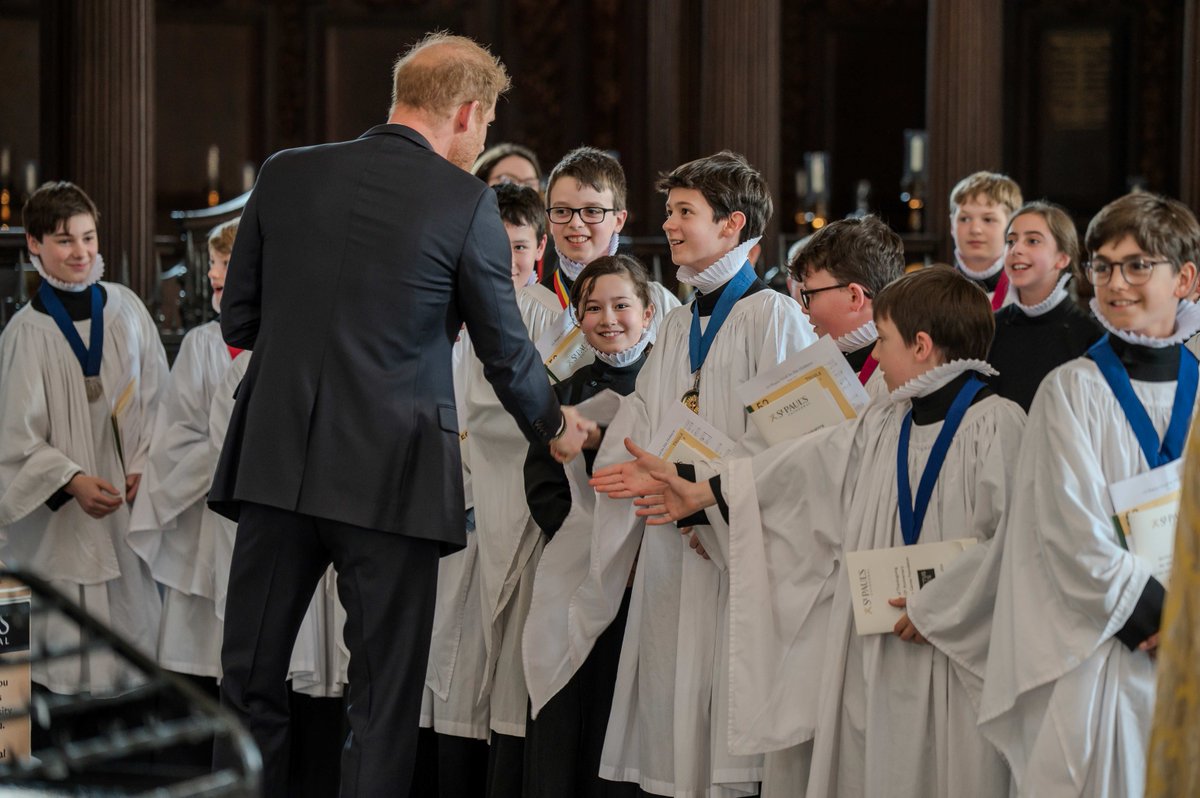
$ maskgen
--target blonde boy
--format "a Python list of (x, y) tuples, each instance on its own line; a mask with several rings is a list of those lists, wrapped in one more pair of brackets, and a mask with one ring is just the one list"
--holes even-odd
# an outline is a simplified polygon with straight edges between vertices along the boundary
[(955, 247), (955, 262), (963, 274), (980, 285), (988, 293), (994, 311), (1008, 303), (1008, 281), (1003, 269), (1005, 250), (1005, 235), (1009, 218), (1023, 202), (1020, 188), (1010, 177), (997, 173), (979, 171), (961, 180), (952, 190), (950, 196), (950, 213), (952, 237)]

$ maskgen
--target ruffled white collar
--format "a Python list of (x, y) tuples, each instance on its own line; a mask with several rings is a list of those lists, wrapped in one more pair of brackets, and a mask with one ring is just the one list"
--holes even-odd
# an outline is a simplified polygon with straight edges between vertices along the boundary
[(856, 351), (876, 341), (878, 337), (877, 329), (874, 320), (869, 320), (856, 329), (835, 339), (835, 343), (840, 351), (844, 354)]
[(890, 401), (897, 404), (915, 398), (926, 396), (943, 387), (965, 372), (973, 371), (985, 376), (995, 376), (999, 373), (987, 362), (979, 359), (957, 359), (937, 366), (913, 378), (889, 394)]
[(620, 368), (636, 362), (642, 355), (655, 338), (648, 327), (643, 332), (641, 339), (631, 347), (616, 353), (604, 353), (588, 344), (596, 358), (610, 366)]
[(100, 280), (104, 272), (104, 262), (102, 256), (97, 252), (87, 279), (78, 283), (67, 283), (48, 274), (38, 256), (30, 254), (31, 261), (41, 278), (55, 288), (64, 291), (72, 293), (78, 293), (83, 291)]
[(1020, 302), (1018, 291), (1012, 304), (1028, 317), (1037, 317), (1045, 314), (1057, 307), (1060, 302), (1068, 298), (1069, 294), (1065, 287), (1071, 278), (1070, 272), (1062, 275), (1056, 286), (1045, 300), (1033, 305), (1025, 305)]
[(1002, 271), (1004, 263), (1004, 259), (1003, 255), (984, 271), (978, 272), (970, 269), (964, 262), (959, 251), (955, 248), (954, 255), (955, 261), (959, 270), (964, 273), (967, 277), (976, 281), (984, 281), (998, 274)]
[(705, 294), (710, 293), (726, 283), (735, 276), (747, 260), (747, 256), (751, 248), (759, 242), (759, 236), (747, 240), (728, 252), (713, 264), (698, 272), (686, 266), (679, 266), (676, 276), (678, 281), (688, 285)]
[(1165, 348), (1184, 343), (1200, 332), (1200, 306), (1187, 300), (1181, 300), (1177, 308), (1175, 330), (1169, 337), (1157, 338), (1140, 334), (1132, 331), (1116, 329), (1101, 313), (1101, 307), (1097, 298), (1093, 297), (1090, 303), (1090, 307), (1098, 322), (1112, 335), (1130, 344), (1152, 348)]
[[(576, 280), (587, 264), (574, 261), (568, 258), (560, 252), (558, 255), (558, 263), (559, 267), (568, 278), (572, 281)], [(619, 234), (614, 232), (609, 242), (607, 255), (611, 256), (616, 253), (619, 245)]]

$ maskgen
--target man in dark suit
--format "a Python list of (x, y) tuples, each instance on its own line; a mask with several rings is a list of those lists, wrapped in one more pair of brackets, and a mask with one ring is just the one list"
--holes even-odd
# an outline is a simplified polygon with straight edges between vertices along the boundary
[(266, 162), (245, 209), (224, 290), (221, 323), (226, 342), (255, 352), (241, 386), (210, 495), (213, 508), (240, 521), (229, 582), (223, 650), (222, 700), (245, 721), (263, 753), (265, 795), (296, 795), (299, 785), (288, 786), (288, 706), (285, 678), (295, 637), (318, 580), (331, 561), (338, 571), (338, 593), (347, 613), (344, 636), (351, 653), (347, 712), (351, 734), (343, 751), (341, 796), (407, 796), (414, 764), (420, 703), (432, 625), (438, 556), (465, 545), (459, 441), (451, 373), (451, 348), (463, 321), (500, 399), (530, 440), (560, 451), (577, 449), (590, 424), (558, 404), (516, 309), (507, 240), (493, 192), (465, 171), (482, 149), (497, 97), (509, 87), (504, 65), (469, 39), (434, 33), (413, 47), (395, 66), (390, 120), (353, 141), (282, 151)]

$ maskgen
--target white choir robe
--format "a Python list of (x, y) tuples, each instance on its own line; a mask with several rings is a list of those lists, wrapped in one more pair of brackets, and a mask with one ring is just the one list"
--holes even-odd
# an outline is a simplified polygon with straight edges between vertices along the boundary
[[(79, 362), (52, 318), (28, 305), (16, 313), (0, 337), (0, 560), (10, 567), (27, 569), (43, 577), (145, 653), (154, 656), (161, 611), (159, 595), (149, 570), (128, 544), (129, 508), (125, 503), (100, 520), (87, 516), (74, 498), (53, 512), (44, 504), (77, 473), (101, 477), (124, 494), (125, 474), (145, 474), (155, 416), (168, 378), (168, 364), (155, 325), (140, 298), (122, 285), (104, 282), (107, 298), (103, 313), (105, 336), (101, 372), (105, 395), (89, 404)], [(132, 671), (119, 666), (112, 654), (100, 653), (88, 656), (88, 684), (82, 683), (84, 663), (77, 656), (34, 667), (33, 679), (56, 693), (73, 693), (85, 688), (99, 693), (127, 687)], [(67, 646), (79, 643), (78, 627), (63, 618), (49, 615), (36, 620), (32, 646)], [(124, 460), (119, 457), (111, 419), (116, 409)], [(89, 342), (90, 320), (74, 323), (84, 342)]]
[[(587, 576), (569, 600), (568, 638), (574, 661), (581, 663), (618, 611), (636, 557), (637, 567), (600, 773), (604, 779), (636, 782), (647, 792), (681, 797), (750, 794), (761, 777), (761, 758), (731, 756), (726, 742), (727, 691), (725, 662), (716, 652), (725, 650), (727, 579), (712, 563), (697, 557), (673, 526), (645, 531), (631, 501), (597, 496)], [(738, 386), (817, 340), (809, 323), (792, 298), (766, 289), (737, 301), (709, 350), (700, 384), (700, 415), (736, 442), (753, 426), (734, 392)], [(639, 376), (635, 393), (625, 398), (596, 458), (596, 468), (628, 459), (622, 440), (626, 435), (645, 445), (656, 435), (663, 414), (693, 385), (688, 352), (691, 303), (669, 313)]]
[[(1021, 796), (1141, 796), (1154, 706), (1156, 667), (1148, 653), (1130, 650), (1113, 635), (1126, 624), (1151, 575), (1148, 566), (1117, 543), (1106, 489), (1112, 484), (1145, 472), (1149, 467), (1121, 408), (1095, 363), (1080, 357), (1051, 372), (1043, 381), (1032, 405), (1006, 534), (984, 695), (980, 713), (981, 729), (1008, 759)], [(1168, 425), (1177, 383), (1131, 381), (1160, 438)]]
[[(523, 466), (529, 443), (484, 376), (483, 365), (471, 349), (470, 369), (466, 382), (466, 442), (472, 469), (472, 490), (475, 503), (476, 537), (485, 651), (485, 673), (478, 697), (490, 696), (489, 723), (492, 730), (505, 735), (523, 737), (528, 701), (520, 651), (521, 636), (532, 591), (532, 580), (543, 544), (543, 536), (530, 516), (524, 492)], [(562, 311), (557, 298), (547, 287), (537, 284), (519, 289), (516, 303), (532, 341), (558, 321)]]
[[(969, 408), (953, 440), (935, 486), (918, 543), (972, 537), (980, 541), (908, 601), (910, 618), (932, 646), (915, 645), (889, 634), (860, 637), (855, 631), (843, 552), (903, 546), (898, 516), (896, 457), (901, 422), (910, 405), (876, 397), (861, 418), (770, 449), (751, 459), (732, 459), (721, 483), (731, 513), (728, 528), (716, 528), (714, 559), (728, 563), (730, 578), (731, 745), (734, 750), (769, 751), (763, 798), (778, 796), (1008, 796), (1009, 780), (1002, 760), (976, 729), (976, 708), (980, 696), (999, 553), (990, 542), (1006, 510), (1025, 414), (1014, 403), (992, 395)], [(908, 466), (914, 492), (942, 423), (912, 427)]]
[[(489, 700), (480, 694), (486, 661), (484, 642), (480, 571), (478, 564), (478, 539), (473, 529), (468, 529), (465, 548), (442, 558), (439, 563), (438, 584), (430, 651), (421, 714), (420, 725), (446, 735), (484, 740), (488, 738)], [(466, 420), (465, 390), (472, 359), (468, 332), (463, 329), (452, 350), (452, 364), (463, 464), (465, 511), (471, 511), (474, 505)]]
[(183, 339), (157, 419), (146, 469), (131, 514), (129, 539), (132, 547), (146, 561), (155, 580), (163, 587), (163, 613), (156, 655), (161, 666), (176, 672), (218, 678), (222, 629), (215, 612), (214, 541), (202, 539), (202, 531), (211, 533), (215, 525), (202, 523), (204, 515), (212, 512), (204, 505), (218, 455), (209, 438), (209, 413), (214, 392), (231, 363), (230, 351), (222, 339), (218, 321), (211, 321), (190, 331)]
[[(349, 651), (344, 642), (343, 631), (346, 615), (337, 595), (335, 570), (331, 564), (318, 583), (293, 647), (288, 674), (294, 691), (313, 697), (335, 697), (341, 695), (348, 680)], [(213, 526), (202, 531), (202, 539), (210, 540), (214, 550), (215, 596), (214, 609), (222, 630), (225, 617), (229, 573), (237, 531), (237, 523), (215, 513), (204, 515), (204, 524)], [(239, 354), (228, 369), (214, 394), (209, 416), (209, 432), (212, 445), (218, 452), (224, 442), (235, 401), (234, 396), (249, 365), (252, 353), (247, 351)]]

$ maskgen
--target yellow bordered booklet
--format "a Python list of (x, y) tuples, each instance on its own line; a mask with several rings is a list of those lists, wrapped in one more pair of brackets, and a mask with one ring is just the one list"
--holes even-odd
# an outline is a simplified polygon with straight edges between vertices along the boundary
[(737, 389), (737, 395), (768, 444), (774, 445), (856, 417), (869, 402), (870, 398), (851, 367), (829, 336), (823, 336), (818, 342), (791, 356), (776, 367), (748, 381)]
[(29, 757), (31, 750), (31, 728), (29, 716), (12, 717), (29, 708), (31, 697), (31, 667), (29, 661), (30, 650), (31, 604), (30, 588), (14, 580), (0, 580), (0, 760), (10, 764)]
[(558, 321), (547, 329), (538, 339), (535, 344), (552, 382), (557, 383), (568, 379), (576, 369), (587, 361), (589, 352), (582, 331), (573, 321), (570, 313), (564, 312)]
[(648, 449), (667, 461), (682, 463), (694, 463), (703, 462), (713, 464), (725, 457), (735, 448), (736, 443), (701, 417), (691, 411), (681, 403), (672, 403), (660, 420), (659, 429)]
[(1132, 553), (1147, 563), (1155, 577), (1167, 587), (1173, 556), (1176, 526), (1181, 495), (1182, 461), (1178, 459), (1167, 464), (1109, 486), (1109, 495), (1113, 508), (1113, 522), (1120, 543)]

